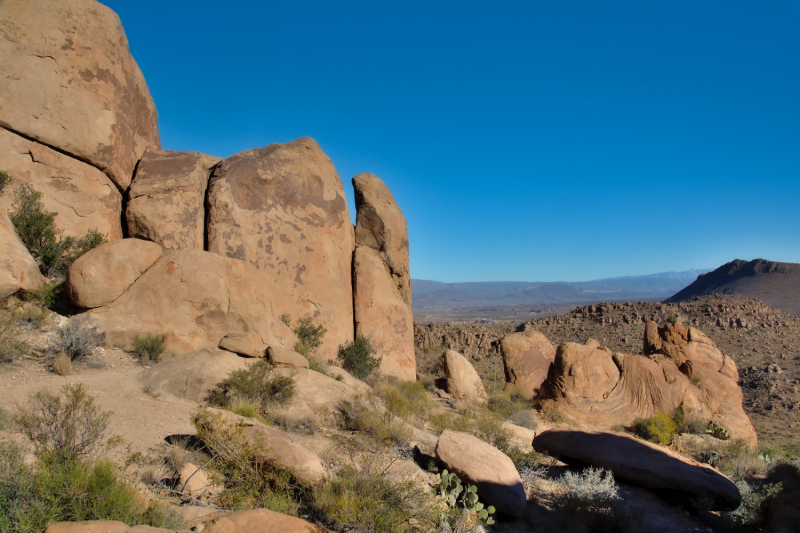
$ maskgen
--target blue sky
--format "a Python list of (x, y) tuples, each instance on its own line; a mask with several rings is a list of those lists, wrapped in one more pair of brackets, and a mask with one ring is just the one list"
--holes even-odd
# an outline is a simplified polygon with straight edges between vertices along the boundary
[(248, 149), (313, 136), (334, 162), (354, 210), (350, 178), (360, 172), (373, 172), (387, 183), (408, 219), (412, 277), (442, 281), (573, 281), (696, 268), (714, 268), (735, 258), (800, 262), (800, 1), (663, 1), (354, 2), (112, 0), (104, 2), (119, 14), (158, 109), (163, 149), (201, 151), (223, 157)]

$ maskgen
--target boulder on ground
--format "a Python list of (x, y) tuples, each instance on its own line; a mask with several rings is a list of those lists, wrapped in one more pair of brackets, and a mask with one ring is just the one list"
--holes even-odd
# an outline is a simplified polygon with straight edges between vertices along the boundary
[(218, 517), (207, 523), (202, 533), (326, 533), (330, 531), (321, 526), (310, 523), (304, 520), (265, 509), (252, 509)]
[(128, 192), (129, 199), (125, 213), (129, 236), (153, 241), (170, 250), (187, 249), (204, 249), (205, 229), (205, 197), (211, 168), (222, 159), (200, 153), (159, 150), (147, 150), (139, 163), (134, 179)]
[(161, 247), (155, 243), (138, 239), (125, 239), (114, 242), (102, 244), (77, 259), (70, 267), (68, 271), (66, 286), (70, 298), (75, 305), (82, 308), (95, 308), (111, 303), (124, 293), (140, 276), (158, 260), (162, 252)]
[(317, 486), (328, 478), (328, 472), (320, 458), (310, 449), (293, 436), (279, 429), (264, 424), (252, 418), (243, 417), (230, 412), (212, 408), (206, 408), (197, 415), (197, 424), (213, 438), (220, 438), (234, 441), (253, 450), (251, 460), (262, 461), (273, 461), (291, 473), (299, 482)]
[(353, 232), (342, 182), (329, 158), (312, 139), (303, 138), (290, 142), (246, 151), (227, 158), (217, 165), (209, 182), (207, 199), (208, 211), (207, 216), (208, 250), (216, 254), (245, 261), (255, 267), (253, 282), (264, 286), (276, 317), (286, 313), (294, 320), (308, 315), (328, 329), (318, 353), (323, 360), (334, 360), (337, 346), (353, 339), (353, 301), (351, 275)]
[(5, 213), (0, 213), (0, 299), (6, 298), (20, 290), (32, 290), (40, 287), (45, 280), (40, 272), (37, 264), (19, 237), (13, 224)]
[(268, 347), (267, 354), (271, 363), (277, 367), (300, 368), (309, 368), (309, 361), (300, 354), (293, 350), (277, 347)]
[(416, 366), (413, 333), (413, 316), (411, 307), (405, 301), (393, 281), (387, 266), (376, 251), (368, 247), (358, 246), (355, 251), (353, 266), (353, 302), (355, 318), (355, 332), (357, 336), (369, 337), (371, 345), (382, 359), (380, 373), (406, 381), (416, 380)]
[(219, 492), (221, 487), (212, 483), (207, 474), (202, 468), (190, 462), (186, 462), (182, 467), (179, 473), (177, 489), (195, 498), (206, 496)]
[(151, 333), (166, 335), (165, 347), (168, 352), (183, 353), (205, 348), (216, 347), (221, 339), (230, 332), (249, 332), (259, 337), (265, 346), (293, 346), (297, 339), (293, 332), (272, 313), (272, 306), (275, 297), (261, 281), (254, 268), (245, 262), (198, 250), (164, 251), (160, 259), (135, 281), (125, 293), (110, 304), (91, 310), (88, 314), (89, 324), (106, 333), (106, 343), (129, 345), (135, 335)]
[(160, 148), (157, 113), (141, 71), (130, 53), (127, 38), (118, 16), (109, 8), (93, 0), (4, 0), (0, 5), (0, 24), (4, 28), (0, 38), (0, 62), (3, 66), (3, 83), (0, 87), (0, 126), (55, 148), (102, 170), (123, 190), (129, 185), (137, 162), (146, 149)]
[(442, 363), (447, 382), (447, 390), (454, 398), (459, 399), (463, 398), (473, 400), (486, 401), (488, 397), (481, 379), (478, 373), (467, 359), (457, 352), (452, 350), (445, 350), (442, 355)]
[(510, 517), (520, 517), (526, 507), (526, 498), (521, 479), (511, 459), (498, 449), (471, 435), (459, 432), (445, 431), (440, 435), (436, 448), (436, 457), (449, 470), (457, 475), (465, 483), (477, 485), (479, 500), (486, 505), (493, 505), (499, 515)]
[(260, 358), (265, 356), (267, 348), (257, 334), (245, 332), (230, 332), (221, 339), (218, 345), (219, 348), (248, 357)]
[(533, 398), (546, 378), (550, 366), (555, 358), (556, 349), (544, 335), (537, 331), (525, 331), (508, 334), (502, 339), (500, 344), (502, 353), (506, 380), (509, 387), (513, 387), (527, 398)]
[(616, 478), (650, 489), (673, 491), (684, 494), (689, 498), (709, 497), (712, 501), (715, 510), (733, 510), (741, 504), (741, 497), (735, 484), (727, 477), (710, 467), (682, 457), (663, 447), (620, 433), (572, 429), (568, 430), (551, 430), (538, 434), (533, 442), (534, 449), (554, 456), (565, 462), (581, 465), (590, 465), (612, 471)]

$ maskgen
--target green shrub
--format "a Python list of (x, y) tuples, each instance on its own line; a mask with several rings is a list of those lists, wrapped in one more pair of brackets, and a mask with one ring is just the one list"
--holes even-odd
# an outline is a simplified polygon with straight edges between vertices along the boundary
[(662, 411), (660, 411), (648, 419), (640, 418), (636, 419), (633, 423), (631, 429), (633, 433), (642, 438), (651, 442), (665, 446), (671, 443), (677, 432), (678, 426), (674, 419)]
[(375, 390), (383, 400), (386, 408), (396, 416), (411, 422), (414, 418), (422, 417), (426, 414), (428, 407), (428, 400), (423, 382), (418, 381), (397, 383), (397, 380), (387, 380), (375, 386)]
[(763, 518), (763, 512), (761, 508), (762, 503), (768, 498), (772, 497), (780, 493), (782, 489), (782, 483), (770, 484), (765, 484), (756, 490), (756, 485), (751, 485), (745, 480), (736, 481), (736, 485), (742, 497), (742, 503), (736, 510), (722, 514), (726, 519), (733, 524), (740, 526), (758, 524)]
[(380, 412), (379, 406), (374, 397), (358, 397), (351, 400), (342, 402), (339, 408), (343, 429), (364, 434), (385, 445), (406, 445), (411, 437), (412, 433), (411, 429), (387, 410)]
[(273, 373), (273, 367), (267, 360), (262, 359), (248, 368), (231, 372), (227, 378), (210, 391), (206, 399), (211, 404), (227, 409), (234, 399), (246, 399), (258, 403), (263, 414), (271, 407), (289, 402), (295, 393), (295, 379)]
[[(297, 320), (296, 326), (293, 331), (299, 339), (294, 348), (296, 352), (304, 356), (308, 356), (314, 353), (322, 344), (322, 340), (327, 330), (322, 324), (315, 324), (312, 317), (308, 316)], [(282, 315), (281, 320), (288, 319), (288, 315)]]
[(673, 314), (669, 314), (666, 319), (666, 322), (670, 323), (668, 324), (676, 325), (678, 321), (677, 317)]
[(0, 170), (0, 194), (1, 196), (6, 187), (10, 185), (14, 181), (12, 177), (5, 172)]
[(337, 357), (343, 368), (359, 379), (363, 380), (369, 378), (380, 366), (382, 358), (372, 357), (375, 353), (368, 338), (360, 335), (352, 342), (348, 342), (338, 347)]
[(85, 316), (72, 317), (73, 318), (58, 326), (54, 329), (55, 333), (55, 339), (51, 350), (55, 353), (65, 353), (72, 360), (90, 355), (94, 349), (102, 345), (105, 340), (105, 333), (98, 333), (96, 328), (92, 327), (84, 327), (86, 320)]
[(148, 333), (143, 337), (135, 335), (133, 339), (133, 353), (145, 366), (151, 362), (157, 363), (164, 352), (165, 348), (166, 335), (162, 334), (161, 335)]
[(437, 413), (429, 417), (429, 422), (437, 434), (445, 430), (469, 433), (483, 440), (505, 452), (510, 451), (511, 433), (502, 426), (503, 418), (485, 408), (474, 407), (461, 413)]
[(53, 307), (60, 297), (63, 291), (64, 285), (64, 281), (56, 281), (52, 283), (44, 282), (38, 289), (20, 292), (21, 299), (27, 302), (30, 302), (41, 308), (48, 309)]

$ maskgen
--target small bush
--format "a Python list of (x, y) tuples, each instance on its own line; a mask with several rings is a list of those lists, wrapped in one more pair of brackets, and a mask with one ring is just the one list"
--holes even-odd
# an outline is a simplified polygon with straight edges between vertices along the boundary
[(736, 481), (736, 485), (742, 497), (742, 503), (736, 510), (722, 514), (726, 519), (733, 524), (740, 526), (747, 525), (755, 525), (762, 521), (763, 517), (763, 512), (761, 508), (762, 503), (768, 498), (772, 497), (780, 493), (782, 489), (782, 483), (770, 484), (766, 484), (757, 490), (755, 485), (751, 485), (745, 480)]
[(437, 413), (429, 417), (429, 421), (435, 432), (440, 433), (445, 430), (465, 432), (472, 434), (505, 452), (510, 449), (511, 433), (502, 427), (503, 419), (485, 408), (474, 407), (459, 414), (453, 413)]
[(25, 347), (24, 343), (20, 340), (21, 330), (17, 316), (13, 313), (2, 310), (0, 313), (0, 363), (9, 363), (24, 353)]
[(489, 396), (488, 405), (489, 410), (496, 413), (501, 416), (507, 418), (517, 412), (527, 410), (531, 408), (531, 403), (515, 388), (494, 392)]
[(271, 407), (288, 403), (295, 394), (295, 382), (294, 378), (278, 375), (273, 375), (273, 367), (267, 360), (262, 359), (248, 368), (231, 372), (228, 378), (223, 381), (210, 391), (206, 400), (211, 404), (228, 409), (232, 401), (236, 399), (247, 399), (257, 403), (260, 407), (262, 413), (267, 412)]
[(72, 365), (70, 357), (64, 352), (59, 352), (55, 357), (53, 361), (52, 368), (53, 372), (58, 375), (62, 376), (66, 376), (72, 374)]
[(133, 339), (133, 354), (144, 364), (157, 363), (164, 352), (165, 348), (166, 335), (162, 334), (160, 335), (148, 333), (143, 337), (136, 334)]
[(0, 196), (4, 192), (5, 188), (9, 186), (14, 181), (13, 178), (4, 171), (0, 171)]
[(508, 421), (518, 426), (533, 430), (538, 429), (538, 421), (533, 410), (531, 409), (527, 409), (525, 410), (517, 411), (511, 414)]
[(428, 400), (423, 382), (418, 381), (397, 383), (395, 380), (388, 380), (376, 386), (377, 393), (382, 398), (387, 409), (395, 415), (408, 421), (424, 416), (428, 408)]
[(412, 434), (411, 429), (389, 411), (381, 412), (375, 398), (357, 397), (350, 401), (342, 402), (339, 408), (343, 429), (364, 434), (385, 445), (406, 445)]
[(631, 429), (633, 433), (642, 438), (651, 442), (665, 446), (671, 443), (677, 432), (678, 426), (674, 419), (662, 411), (660, 411), (648, 419), (640, 418), (636, 419), (633, 423)]
[(669, 314), (666, 319), (666, 323), (667, 322), (670, 324), (675, 325), (679, 322), (678, 321), (677, 317), (673, 314)]
[(372, 357), (375, 353), (368, 338), (360, 335), (352, 342), (348, 342), (338, 347), (337, 357), (343, 368), (359, 379), (365, 380), (371, 376), (380, 366), (382, 358)]
[[(327, 330), (322, 324), (315, 324), (312, 317), (308, 316), (298, 320), (293, 331), (299, 339), (294, 348), (294, 350), (304, 356), (308, 356), (314, 353), (322, 344), (322, 340)], [(284, 315), (280, 318), (286, 323), (284, 316), (288, 321), (288, 315)]]
[(618, 492), (619, 488), (614, 479), (612, 472), (590, 467), (584, 470), (580, 474), (572, 472), (566, 472), (558, 481), (563, 494), (559, 503), (561, 507), (574, 510), (597, 511), (608, 510), (616, 503), (619, 498)]
[(94, 349), (102, 345), (105, 340), (105, 333), (98, 333), (95, 327), (84, 327), (86, 321), (85, 317), (75, 317), (67, 321), (63, 325), (55, 327), (55, 340), (53, 348), (56, 353), (63, 352), (67, 354), (72, 360), (90, 355)]
[(547, 467), (543, 465), (544, 456), (536, 451), (526, 453), (515, 449), (508, 452), (509, 459), (511, 459), (520, 475), (527, 498), (531, 496), (535, 485), (547, 476)]
[(43, 283), (39, 288), (28, 291), (24, 291), (19, 295), (24, 301), (29, 302), (43, 309), (48, 309), (53, 307), (60, 297), (63, 291), (64, 285), (64, 281), (57, 281), (52, 283)]

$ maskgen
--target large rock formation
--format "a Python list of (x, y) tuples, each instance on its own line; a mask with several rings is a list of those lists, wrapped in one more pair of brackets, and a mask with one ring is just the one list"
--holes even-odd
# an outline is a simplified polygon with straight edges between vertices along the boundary
[(270, 145), (264, 148), (245, 151), (225, 159), (215, 169), (209, 183), (208, 198), (208, 251), (248, 262), (257, 270), (254, 278), (270, 295), (269, 302), (276, 317), (287, 312), (293, 320), (308, 315), (328, 329), (318, 353), (322, 359), (334, 360), (337, 346), (353, 339), (353, 313), (351, 271), (353, 244), (353, 232), (342, 182), (329, 158), (312, 139), (302, 138), (289, 143)]
[(44, 281), (37, 264), (19, 237), (14, 226), (6, 214), (0, 212), (0, 299), (6, 298), (20, 290), (30, 290), (38, 288)]
[(0, 86), (0, 126), (20, 135), (53, 147), (102, 170), (123, 190), (129, 185), (137, 162), (146, 149), (160, 148), (156, 110), (141, 71), (130, 54), (127, 40), (119, 18), (111, 9), (93, 0), (4, 0), (0, 5), (0, 61), (3, 66), (3, 82)]
[(153, 241), (170, 250), (187, 249), (204, 249), (205, 231), (205, 197), (211, 168), (222, 159), (195, 152), (180, 152), (161, 150), (147, 150), (136, 169), (136, 174), (128, 193), (129, 199), (125, 214), (129, 236)]
[(455, 398), (459, 399), (463, 398), (481, 401), (486, 401), (488, 397), (481, 379), (479, 375), (469, 361), (460, 354), (452, 350), (445, 350), (442, 355), (442, 363), (447, 382), (447, 391)]
[(556, 350), (552, 343), (542, 334), (536, 331), (526, 331), (508, 334), (500, 342), (507, 384), (529, 398), (533, 398), (546, 378), (550, 365), (555, 358)]
[(407, 225), (402, 212), (385, 184), (377, 177), (371, 174), (359, 174), (353, 178), (357, 213), (355, 232), (356, 250), (354, 256), (353, 281), (356, 334), (369, 337), (373, 347), (382, 358), (381, 372), (405, 380), (416, 380), (416, 369), (413, 334), (413, 318), (409, 266)]

